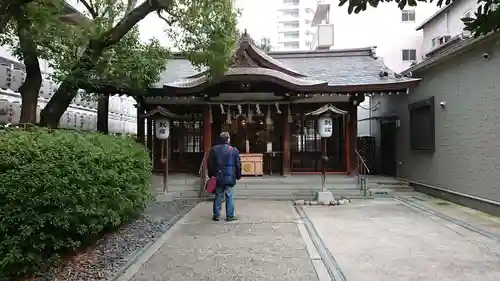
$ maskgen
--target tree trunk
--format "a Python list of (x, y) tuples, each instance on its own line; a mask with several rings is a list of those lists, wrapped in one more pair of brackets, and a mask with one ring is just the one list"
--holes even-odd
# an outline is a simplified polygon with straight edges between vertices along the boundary
[(8, 23), (14, 15), (15, 14), (17, 9), (21, 8), (23, 4), (24, 5), (35, 0), (3, 0), (0, 4), (0, 33), (3, 33)]
[(107, 134), (109, 133), (108, 124), (109, 101), (109, 95), (103, 95), (98, 98), (97, 115), (97, 131), (102, 133)]
[(149, 14), (156, 10), (172, 4), (172, 0), (166, 2), (162, 2), (163, 6), (158, 6), (157, 0), (150, 0), (144, 2), (129, 13), (112, 28), (105, 32), (98, 38), (90, 42), (86, 50), (80, 60), (69, 75), (70, 77), (62, 82), (60, 86), (54, 94), (41, 113), (40, 125), (50, 127), (56, 127), (61, 117), (69, 106), (76, 95), (80, 86), (72, 81), (83, 81), (82, 72), (88, 71), (94, 68), (99, 58), (105, 49), (115, 44), (136, 24)]
[(13, 16), (17, 24), (17, 32), (19, 40), (20, 49), (26, 69), (26, 78), (19, 90), (22, 99), (21, 110), (21, 114), (19, 123), (30, 124), (36, 124), (37, 118), (37, 108), (39, 91), (42, 83), (42, 77), (38, 57), (37, 49), (31, 34), (33, 34), (30, 21), (26, 16), (22, 8), (19, 7), (13, 10), (15, 14)]

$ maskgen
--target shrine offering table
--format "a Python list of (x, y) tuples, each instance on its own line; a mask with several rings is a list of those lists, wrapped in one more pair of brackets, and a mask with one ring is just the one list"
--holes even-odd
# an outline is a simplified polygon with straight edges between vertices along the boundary
[(263, 174), (263, 154), (255, 153), (251, 154), (240, 154), (242, 167), (242, 175), (247, 176), (262, 176)]

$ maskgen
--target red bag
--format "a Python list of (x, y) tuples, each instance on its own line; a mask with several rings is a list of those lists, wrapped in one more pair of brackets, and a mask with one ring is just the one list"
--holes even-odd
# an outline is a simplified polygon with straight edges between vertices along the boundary
[(216, 181), (217, 181), (216, 177), (212, 177), (208, 179), (205, 184), (205, 191), (209, 193), (215, 193), (216, 189)]
[[(211, 177), (206, 181), (205, 186), (204, 188), (206, 192), (210, 193), (214, 193), (216, 192), (217, 182), (217, 178), (215, 177)], [(228, 161), (230, 151), (231, 153), (232, 147), (233, 146), (229, 146), (228, 150), (225, 154), (226, 158), (223, 164), (224, 164), (225, 167)]]

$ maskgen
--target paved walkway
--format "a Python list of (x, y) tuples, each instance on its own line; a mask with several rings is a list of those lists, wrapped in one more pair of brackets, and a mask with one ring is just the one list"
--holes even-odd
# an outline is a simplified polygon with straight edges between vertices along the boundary
[(236, 206), (239, 220), (232, 222), (221, 221), (217, 222), (211, 221), (211, 202), (200, 202), (187, 216), (171, 228), (170, 234), (163, 245), (138, 271), (131, 280), (137, 281), (162, 280), (188, 281), (209, 280), (219, 281), (244, 280), (254, 281), (263, 280), (267, 281), (288, 280), (318, 280), (297, 225), (299, 218), (291, 204), (286, 202), (271, 202), (237, 201)]
[(128, 278), (117, 279), (120, 281), (173, 280), (179, 281), (224, 280), (263, 280), (267, 281), (286, 280), (328, 281), (333, 280), (363, 281), (428, 280), (451, 281), (500, 280), (500, 219), (451, 204), (441, 204), (435, 200), (423, 197), (416, 201), (413, 196), (401, 199), (359, 200), (347, 205), (335, 207), (315, 206), (305, 206), (299, 209), (302, 219), (289, 202), (278, 202), (236, 201), (238, 220), (234, 222), (211, 222), (211, 202), (200, 203), (162, 238), (164, 243), (143, 258), (144, 264), (129, 269)]

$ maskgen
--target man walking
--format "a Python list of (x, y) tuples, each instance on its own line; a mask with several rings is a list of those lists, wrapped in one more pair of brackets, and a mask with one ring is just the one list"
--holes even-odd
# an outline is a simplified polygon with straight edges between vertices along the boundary
[(230, 146), (230, 136), (228, 132), (222, 132), (220, 136), (221, 143), (212, 147), (208, 161), (208, 171), (209, 177), (217, 177), (217, 185), (213, 205), (213, 221), (219, 221), (221, 214), (221, 208), (222, 202), (225, 198), (226, 220), (228, 221), (232, 221), (237, 219), (235, 215), (234, 204), (234, 200), (232, 194), (232, 188), (241, 177), (241, 163), (238, 149)]

